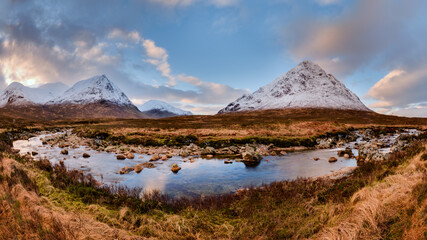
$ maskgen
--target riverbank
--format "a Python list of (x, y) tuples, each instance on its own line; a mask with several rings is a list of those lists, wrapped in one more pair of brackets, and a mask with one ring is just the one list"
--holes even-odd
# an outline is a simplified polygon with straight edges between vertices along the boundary
[[(90, 218), (87, 223), (62, 232), (70, 238), (73, 234), (79, 238), (78, 230), (90, 235), (91, 227), (102, 222), (110, 234), (125, 239), (125, 235), (164, 239), (177, 238), (201, 239), (214, 238), (248, 239), (259, 238), (273, 239), (282, 238), (320, 238), (331, 232), (338, 234), (349, 232), (355, 233), (356, 238), (363, 238), (368, 232), (395, 239), (423, 234), (424, 227), (417, 224), (422, 219), (426, 193), (422, 175), (427, 171), (421, 154), (425, 152), (425, 143), (414, 138), (404, 149), (391, 153), (385, 161), (368, 161), (355, 170), (351, 175), (336, 180), (326, 179), (300, 179), (289, 182), (278, 182), (258, 188), (245, 190), (238, 193), (187, 200), (183, 199), (168, 199), (159, 194), (147, 195), (140, 199), (125, 189), (108, 189), (96, 187), (92, 181), (73, 171), (67, 171), (60, 165), (51, 167), (49, 161), (34, 162), (7, 151), (2, 153), (2, 196), (6, 196), (20, 185), (41, 202), (30, 200), (37, 206), (49, 207), (54, 212), (67, 212), (82, 219)], [(357, 230), (348, 227), (353, 225), (352, 214), (357, 215), (356, 208), (362, 212), (372, 205), (366, 203), (368, 192), (371, 188), (384, 193), (404, 205), (395, 205), (392, 211), (380, 211), (362, 218), (373, 219), (375, 225), (357, 225)], [(54, 225), (40, 220), (41, 226), (25, 226), (26, 231), (14, 232), (13, 228), (7, 229), (11, 234), (25, 236), (30, 233), (45, 239), (53, 238), (60, 230), (67, 229), (67, 221), (52, 217), (63, 225)], [(3, 217), (17, 223), (30, 217), (25, 199), (12, 194), (10, 200), (3, 201), (3, 206), (10, 206), (10, 214)], [(405, 191), (401, 192), (378, 186), (392, 186), (399, 181), (408, 186)], [(104, 235), (97, 235), (101, 240)]]

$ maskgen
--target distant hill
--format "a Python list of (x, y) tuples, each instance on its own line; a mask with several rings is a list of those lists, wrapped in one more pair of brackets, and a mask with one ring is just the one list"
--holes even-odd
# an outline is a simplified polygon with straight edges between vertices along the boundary
[(141, 111), (147, 116), (151, 118), (162, 118), (178, 116), (186, 116), (193, 115), (193, 113), (192, 112), (183, 110), (175, 107), (165, 102), (157, 100), (150, 100), (145, 103), (141, 106), (139, 108), (140, 112)]

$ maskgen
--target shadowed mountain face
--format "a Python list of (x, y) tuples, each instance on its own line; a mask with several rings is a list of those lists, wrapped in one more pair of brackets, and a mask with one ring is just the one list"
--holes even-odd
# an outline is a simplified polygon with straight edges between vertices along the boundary
[(97, 102), (85, 104), (72, 104), (30, 105), (8, 106), (0, 109), (4, 116), (19, 118), (39, 120), (50, 120), (72, 118), (127, 118), (131, 119), (144, 118), (149, 118), (134, 106), (129, 105), (127, 106), (120, 106), (114, 103), (102, 100)]
[(243, 111), (274, 109), (299, 108), (318, 108), (367, 111), (372, 111), (365, 106), (355, 94), (348, 89), (332, 75), (327, 73), (318, 65), (308, 61), (304, 61), (297, 66), (267, 85), (262, 87), (255, 92), (249, 95), (245, 95), (233, 102), (223, 109), (218, 113), (225, 113)]
[(158, 119), (161, 118), (165, 118), (178, 116), (180, 116), (176, 114), (168, 111), (164, 111), (157, 109), (153, 109), (148, 111), (143, 111), (142, 113), (150, 118)]

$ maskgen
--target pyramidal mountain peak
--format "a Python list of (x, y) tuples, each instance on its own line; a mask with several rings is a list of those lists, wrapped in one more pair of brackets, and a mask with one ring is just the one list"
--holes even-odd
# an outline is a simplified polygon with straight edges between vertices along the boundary
[(129, 99), (113, 82), (108, 79), (106, 75), (99, 75), (88, 79), (80, 81), (75, 84), (69, 89), (65, 91), (63, 95), (48, 102), (47, 104), (62, 104), (66, 103), (73, 104), (82, 104), (93, 103), (99, 101), (108, 101), (120, 105), (133, 105)]
[(274, 81), (260, 88), (252, 94), (246, 94), (219, 111), (219, 113), (273, 109), (296, 108), (325, 108), (347, 110), (372, 111), (364, 105), (357, 96), (331, 74), (329, 74), (318, 65), (310, 61), (303, 61), (291, 70), (275, 79)]

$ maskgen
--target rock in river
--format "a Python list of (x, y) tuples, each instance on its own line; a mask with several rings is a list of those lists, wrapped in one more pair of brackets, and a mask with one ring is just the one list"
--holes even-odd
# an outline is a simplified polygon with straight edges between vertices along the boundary
[(125, 160), (126, 158), (127, 157), (122, 154), (117, 154), (119, 155), (116, 155), (117, 160)]
[(83, 158), (89, 158), (91, 156), (87, 153), (83, 153)]
[(132, 167), (124, 167), (120, 170), (120, 174), (127, 174), (133, 171), (135, 169)]
[(329, 160), (329, 162), (337, 162), (337, 158), (333, 157), (330, 157)]
[(171, 168), (171, 171), (175, 173), (178, 173), (179, 170), (181, 170), (181, 166), (180, 168), (176, 163), (174, 163)]
[(139, 164), (134, 167), (134, 171), (137, 173), (140, 173), (143, 169), (143, 164)]
[(154, 154), (151, 158), (150, 161), (156, 161), (160, 159), (160, 156), (158, 154)]

